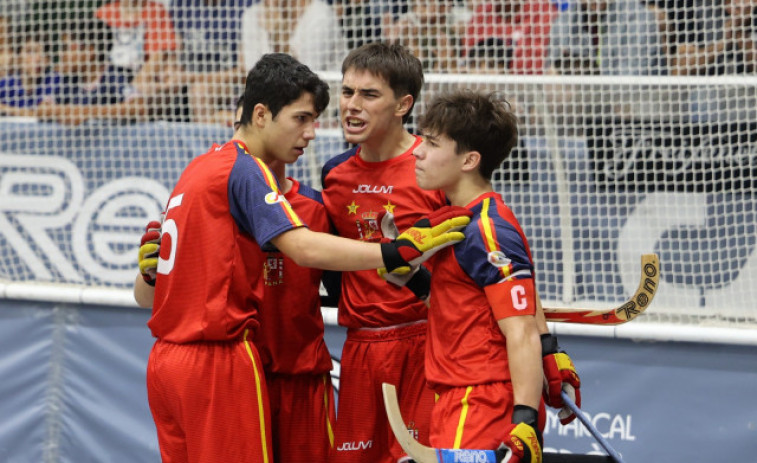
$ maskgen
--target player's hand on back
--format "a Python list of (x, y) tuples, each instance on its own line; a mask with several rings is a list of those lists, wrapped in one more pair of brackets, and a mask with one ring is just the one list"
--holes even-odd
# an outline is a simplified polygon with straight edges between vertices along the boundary
[(568, 424), (576, 418), (575, 414), (562, 400), (560, 393), (564, 390), (577, 406), (581, 407), (580, 379), (570, 358), (566, 352), (561, 349), (554, 334), (541, 334), (542, 353), (544, 376), (544, 383), (543, 396), (545, 403), (551, 407), (559, 409), (558, 417), (563, 425)]
[(138, 256), (139, 270), (145, 282), (154, 287), (157, 274), (157, 268), (160, 245), (161, 237), (161, 223), (157, 221), (151, 221), (146, 227), (145, 232), (142, 236)]
[(418, 221), (411, 227), (400, 234), (395, 240), (381, 245), (386, 272), (400, 275), (404, 275), (412, 272), (414, 268), (427, 260), (440, 250), (463, 240), (464, 236), (461, 231), (470, 221), (471, 211), (463, 207), (451, 206), (445, 206), (433, 212)]

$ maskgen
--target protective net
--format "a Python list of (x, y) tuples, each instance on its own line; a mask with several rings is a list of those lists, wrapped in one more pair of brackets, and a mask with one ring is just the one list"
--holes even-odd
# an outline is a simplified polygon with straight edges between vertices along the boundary
[(502, 92), (521, 118), (520, 146), (495, 174), (494, 185), (516, 213), (530, 241), (536, 263), (538, 288), (545, 304), (572, 307), (610, 307), (625, 300), (639, 284), (639, 255), (654, 251), (661, 259), (661, 280), (655, 302), (644, 318), (684, 325), (757, 326), (756, 198), (757, 138), (755, 59), (757, 9), (742, 0), (569, 0), (405, 0), (198, 0), (42, 1), (4, 0), (0, 15), (0, 253), (0, 278), (14, 282), (45, 282), (128, 289), (136, 277), (136, 248), (144, 225), (160, 213), (179, 174), (190, 159), (231, 137), (236, 101), (243, 89), (246, 72), (264, 52), (289, 52), (321, 74), (332, 87), (332, 103), (320, 119), (317, 139), (289, 172), (299, 180), (320, 189), (320, 169), (325, 160), (346, 149), (337, 115), (342, 60), (350, 49), (373, 40), (398, 41), (413, 50), (426, 69), (426, 84), (414, 113), (418, 117), (433, 96), (459, 87)]

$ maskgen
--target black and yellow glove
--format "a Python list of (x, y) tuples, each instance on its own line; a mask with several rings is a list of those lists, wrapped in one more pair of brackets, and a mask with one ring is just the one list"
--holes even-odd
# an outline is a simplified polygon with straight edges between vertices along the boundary
[(505, 451), (505, 456), (499, 463), (541, 463), (543, 458), (542, 449), (542, 439), (537, 427), (538, 412), (531, 407), (524, 405), (515, 405), (512, 418), (512, 424), (506, 429), (506, 436), (498, 451)]
[(412, 273), (414, 268), (427, 260), (437, 252), (446, 247), (457, 243), (465, 239), (461, 231), (470, 221), (471, 211), (463, 207), (451, 206), (445, 206), (431, 213), (426, 217), (418, 221), (411, 227), (403, 232), (393, 241), (381, 244), (384, 265), (383, 272), (396, 274), (400, 276)]

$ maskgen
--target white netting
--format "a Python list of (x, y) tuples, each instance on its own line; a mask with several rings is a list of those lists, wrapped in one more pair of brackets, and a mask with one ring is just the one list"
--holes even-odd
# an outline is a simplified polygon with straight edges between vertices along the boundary
[[(757, 39), (757, 15), (740, 0), (599, 1), (367, 0), (178, 0), (62, 1), (4, 0), (0, 13), (0, 163), (0, 278), (13, 282), (46, 282), (128, 289), (135, 276), (135, 247), (146, 221), (157, 216), (187, 160), (230, 136), (234, 102), (242, 90), (246, 70), (263, 52), (288, 51), (318, 71), (334, 89), (331, 106), (321, 118), (318, 139), (291, 172), (301, 180), (319, 188), (321, 164), (345, 148), (337, 120), (341, 61), (349, 49), (375, 39), (398, 40), (414, 50), (426, 68), (426, 86), (414, 114), (422, 114), (429, 99), (440, 92), (465, 87), (503, 91), (521, 116), (521, 145), (513, 157), (495, 176), (494, 184), (514, 209), (530, 239), (538, 271), (539, 292), (550, 306), (612, 306), (635, 291), (641, 253), (659, 253), (663, 273), (658, 294), (647, 319), (689, 325), (710, 323), (733, 327), (757, 324), (757, 283), (755, 174), (757, 170), (757, 112), (754, 44)], [(37, 285), (30, 291), (46, 299)]]

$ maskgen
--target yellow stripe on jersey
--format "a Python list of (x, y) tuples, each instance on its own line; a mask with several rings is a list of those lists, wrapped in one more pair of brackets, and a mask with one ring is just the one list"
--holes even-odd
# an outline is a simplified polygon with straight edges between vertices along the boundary
[(251, 361), (253, 368), (259, 416), (259, 421), (261, 433), (261, 439), (263, 458), (264, 463), (268, 463), (268, 455), (265, 419), (265, 411), (261, 383), (260, 373), (248, 339), (249, 329), (245, 329), (243, 337), (245, 348)]
[(275, 177), (268, 167), (263, 161), (253, 155), (252, 157), (259, 166), (265, 178), (267, 184), (273, 192), (280, 193), (279, 187)]
[[(496, 233), (493, 221), (488, 215), (488, 211), (490, 204), (490, 198), (485, 198), (482, 205), (481, 218), (479, 226), (485, 238), (484, 240), (487, 251), (489, 253), (500, 250), (496, 237)], [(498, 268), (503, 278), (507, 278), (510, 276), (512, 267), (509, 265)]]
[[(281, 195), (276, 178), (265, 163), (257, 157), (253, 156), (252, 157), (261, 169), (265, 178), (267, 184), (275, 194)], [(297, 227), (303, 226), (304, 224), (295, 212), (288, 201), (284, 200), (279, 202), (287, 215), (291, 223)]]
[(462, 441), (465, 422), (467, 414), (469, 407), (468, 398), (473, 389), (473, 386), (467, 386), (465, 394), (461, 401), (462, 407), (460, 416), (456, 432), (453, 448), (455, 449), (459, 449)]
[(327, 373), (323, 375), (324, 393), (324, 407), (326, 422), (327, 430), (330, 446), (332, 449), (334, 446), (334, 436), (333, 427), (331, 422), (329, 413), (330, 407), (330, 402), (329, 402), (331, 395), (328, 393), (332, 390), (329, 386), (330, 378), (330, 374)]

